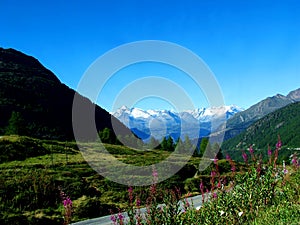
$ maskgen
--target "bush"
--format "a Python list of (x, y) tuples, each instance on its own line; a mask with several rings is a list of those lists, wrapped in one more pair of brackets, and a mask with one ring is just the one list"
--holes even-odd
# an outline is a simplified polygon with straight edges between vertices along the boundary
[[(141, 215), (140, 208), (141, 203), (139, 196), (133, 194), (135, 193), (130, 186), (128, 190), (129, 196), (129, 205), (128, 212), (129, 218), (125, 218), (122, 214), (112, 215), (111, 219), (116, 224), (162, 224), (166, 225), (181, 224), (274, 224), (274, 220), (278, 224), (297, 224), (300, 220), (299, 207), (300, 185), (300, 177), (298, 160), (294, 155), (293, 162), (293, 167), (288, 168), (277, 164), (278, 156), (278, 152), (282, 146), (279, 138), (276, 150), (269, 157), (268, 163), (264, 164), (261, 156), (256, 156), (251, 146), (250, 150), (251, 162), (246, 154), (242, 154), (245, 162), (244, 168), (245, 172), (236, 172), (235, 162), (227, 155), (228, 166), (224, 160), (220, 161), (214, 159), (214, 168), (212, 168), (209, 184), (205, 177), (199, 177), (201, 180), (200, 185), (195, 178), (188, 179), (184, 186), (189, 190), (195, 191), (198, 183), (202, 198), (202, 206), (199, 210), (194, 209), (186, 199), (182, 199), (179, 205), (181, 197), (179, 190), (158, 190), (156, 182), (157, 178), (157, 172), (153, 171), (153, 184), (151, 185), (149, 195), (146, 201), (146, 212)], [(224, 177), (220, 175), (220, 171), (231, 171), (233, 180), (231, 182), (225, 181)], [(158, 200), (160, 191), (163, 198), (163, 205), (159, 205)], [(207, 187), (209, 190), (210, 199), (205, 195)]]

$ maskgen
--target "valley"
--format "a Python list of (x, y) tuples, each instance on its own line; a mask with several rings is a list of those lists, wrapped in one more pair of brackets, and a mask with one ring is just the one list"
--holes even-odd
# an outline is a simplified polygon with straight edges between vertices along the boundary
[[(292, 91), (286, 96), (276, 95), (265, 99), (245, 110), (233, 105), (204, 108), (175, 112), (168, 110), (143, 110), (124, 106), (110, 114), (105, 110), (60, 82), (58, 78), (36, 59), (16, 50), (0, 48), (0, 224), (29, 225), (41, 224), (46, 225), (66, 224), (107, 215), (116, 214), (121, 218), (114, 218), (121, 225), (122, 211), (128, 211), (130, 220), (135, 221), (134, 215), (140, 207), (145, 207), (150, 211), (147, 215), (153, 223), (157, 220), (165, 224), (203, 224), (209, 217), (213, 224), (224, 223), (250, 223), (266, 224), (267, 215), (275, 215), (280, 208), (286, 209), (281, 212), (281, 221), (295, 221), (300, 219), (294, 215), (299, 209), (299, 162), (300, 132), (299, 109), (300, 89)], [(74, 95), (78, 97), (83, 105), (95, 109), (95, 133), (87, 129), (80, 130), (81, 137), (75, 141), (72, 123), (72, 107)], [(185, 213), (178, 213), (177, 202), (191, 196), (201, 195), (203, 200), (206, 193), (216, 193), (212, 201), (202, 202), (205, 207), (196, 210), (186, 202), (184, 206)], [(138, 185), (131, 187), (126, 183), (137, 176), (142, 182), (149, 180), (141, 168), (152, 165), (153, 170), (150, 185), (144, 186)], [(224, 132), (226, 141), (221, 145), (209, 141), (219, 132)], [(174, 168), (182, 168), (167, 179), (158, 180)], [(224, 218), (217, 209), (221, 207), (229, 211)], [(134, 166), (125, 171), (119, 163)], [(115, 133), (112, 124), (116, 125), (122, 133)], [(228, 206), (229, 202), (239, 209), (234, 211)], [(167, 207), (158, 211), (157, 206), (162, 204)], [(164, 168), (155, 166), (163, 161)], [(115, 179), (107, 179), (112, 173)], [(208, 166), (200, 169), (201, 163)], [(246, 198), (236, 197), (235, 193)], [(264, 182), (266, 175), (269, 183)], [(79, 118), (85, 114), (77, 114)], [(97, 141), (100, 136), (101, 142)]]

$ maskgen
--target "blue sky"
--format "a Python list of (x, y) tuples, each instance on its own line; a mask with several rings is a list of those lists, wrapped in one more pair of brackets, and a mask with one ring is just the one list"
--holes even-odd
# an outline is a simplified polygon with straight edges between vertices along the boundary
[[(135, 41), (148, 40), (162, 40), (176, 43), (189, 49), (201, 57), (214, 73), (223, 92), (226, 105), (233, 104), (246, 108), (267, 97), (280, 93), (286, 95), (289, 91), (300, 88), (300, 4), (298, 0), (268, 1), (229, 1), (204, 1), (200, 0), (170, 1), (130, 0), (60, 1), (56, 0), (32, 1), (0, 0), (0, 18), (1, 22), (0, 35), (0, 46), (6, 48), (14, 48), (39, 59), (41, 63), (56, 74), (62, 82), (75, 89), (87, 68), (100, 56), (111, 49), (123, 44)], [(151, 66), (147, 65), (125, 69), (107, 84), (98, 98), (98, 103), (110, 112), (114, 100), (119, 91), (129, 82), (142, 76), (160, 75), (179, 83), (188, 93), (197, 107), (208, 106), (200, 90), (191, 83), (171, 68), (163, 68), (159, 65)], [(142, 108), (170, 108), (169, 104), (157, 99), (146, 99), (136, 105)]]

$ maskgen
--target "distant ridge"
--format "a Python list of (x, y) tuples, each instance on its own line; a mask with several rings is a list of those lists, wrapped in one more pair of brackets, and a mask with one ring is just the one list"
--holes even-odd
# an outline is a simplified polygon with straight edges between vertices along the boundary
[[(228, 119), (232, 117), (235, 114), (243, 110), (243, 109), (234, 105), (230, 106), (224, 106), (204, 108), (183, 111), (181, 112), (176, 112), (169, 110), (144, 110), (137, 108), (130, 108), (123, 106), (114, 112), (112, 114), (128, 127), (142, 139), (148, 141), (151, 136), (159, 140), (165, 137), (171, 136), (176, 141), (179, 137), (183, 139), (187, 136), (191, 139), (196, 139), (210, 135), (212, 129), (216, 129)], [(212, 128), (212, 120), (214, 126)]]
[[(28, 135), (33, 137), (49, 139), (70, 140), (74, 140), (72, 124), (72, 110), (73, 98), (76, 92), (60, 82), (58, 78), (49, 70), (44, 67), (38, 60), (31, 56), (26, 55), (14, 49), (6, 49), (0, 48), (0, 135), (4, 134), (10, 118), (13, 112), (18, 112), (24, 121), (24, 135)], [(131, 134), (131, 131), (106, 111), (97, 105), (95, 107), (95, 120), (97, 131), (102, 130), (106, 127), (112, 129), (111, 119), (124, 134)], [(96, 138), (94, 133), (89, 130), (83, 132), (82, 138), (90, 140)], [(94, 104), (86, 98), (78, 94), (79, 98), (83, 104), (89, 107), (94, 107)]]
[(276, 110), (286, 106), (292, 103), (299, 102), (300, 100), (300, 88), (292, 91), (286, 96), (280, 94), (274, 95), (276, 96), (269, 97), (261, 101), (247, 109), (234, 115), (233, 117), (228, 120), (226, 125), (225, 140), (229, 139), (237, 135), (243, 131), (252, 124), (263, 117), (272, 112)]
[(277, 136), (280, 134), (283, 146), (287, 147), (296, 148), (300, 148), (300, 118), (299, 114), (300, 110), (300, 102), (296, 102), (288, 105), (273, 112), (260, 119), (248, 127), (245, 131), (223, 143), (222, 149), (229, 150), (236, 150), (240, 148), (247, 149), (251, 144), (255, 144), (255, 149), (265, 149), (265, 153), (269, 143), (273, 150), (277, 140)]

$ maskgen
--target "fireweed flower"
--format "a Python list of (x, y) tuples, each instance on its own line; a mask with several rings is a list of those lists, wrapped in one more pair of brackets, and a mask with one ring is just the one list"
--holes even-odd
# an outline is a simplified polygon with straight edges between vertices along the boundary
[(64, 201), (63, 199), (63, 203), (64, 207), (68, 207), (71, 206), (72, 208), (72, 202), (70, 198), (68, 196)]
[(213, 194), (213, 198), (216, 199), (217, 197), (217, 193), (215, 191)]
[(220, 178), (217, 185), (217, 189), (218, 187), (220, 190), (221, 187), (221, 183)]
[(236, 168), (234, 164), (232, 164), (231, 167), (231, 171), (234, 173), (236, 170)]
[(246, 164), (248, 163), (248, 157), (246, 153), (244, 151), (242, 154), (243, 159)]
[(257, 161), (256, 160), (254, 153), (254, 150), (252, 145), (250, 145), (249, 150), (251, 157), (253, 161)]
[(115, 215), (111, 215), (111, 217), (110, 218), (113, 223), (116, 224), (117, 219)]
[(211, 171), (211, 176), (213, 179), (216, 175), (216, 172), (214, 171), (215, 170)]
[(269, 159), (272, 155), (272, 151), (269, 145), (268, 146), (268, 153)]
[(280, 140), (280, 135), (278, 135), (278, 141), (276, 145), (276, 148), (280, 149), (282, 145), (281, 138)]
[(64, 224), (66, 225), (70, 223), (71, 222), (72, 210), (72, 202), (70, 198), (71, 197), (69, 197), (64, 193), (60, 187), (59, 186), (60, 195), (65, 212), (64, 215)]
[(156, 191), (156, 186), (158, 182), (158, 173), (154, 166), (153, 165), (152, 171), (153, 183), (150, 187), (150, 191), (153, 196), (155, 195)]
[(230, 163), (231, 167), (231, 171), (234, 173), (236, 170), (235, 165), (231, 158), (229, 154), (226, 154), (226, 160)]
[(273, 154), (275, 155), (274, 158), (274, 168), (276, 168), (276, 162), (278, 158), (278, 152), (280, 149), (282, 145), (281, 138), (280, 140), (280, 135), (278, 135), (278, 141), (276, 145), (275, 153)]
[(230, 155), (228, 154), (226, 154), (226, 160), (230, 161), (231, 159)]
[(128, 192), (130, 203), (131, 205), (133, 201), (133, 188), (131, 186), (128, 188)]
[(249, 151), (252, 155), (254, 152), (252, 145), (250, 145), (249, 150)]
[(201, 191), (202, 191), (203, 193), (204, 189), (203, 181), (201, 179), (200, 185), (201, 186), (199, 186)]
[(203, 204), (205, 200), (204, 191), (204, 185), (202, 179), (199, 187), (200, 187), (200, 189), (202, 197), (202, 202)]
[(118, 213), (118, 219), (121, 221), (123, 221), (124, 217), (121, 213)]
[(136, 201), (136, 205), (138, 208), (141, 204), (141, 201), (138, 197)]
[(295, 168), (299, 167), (298, 160), (296, 154), (293, 154), (292, 160), (291, 161), (294, 167), (297, 167)]

